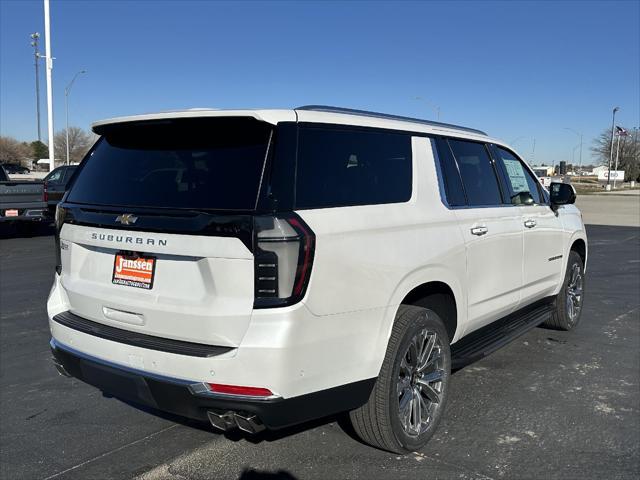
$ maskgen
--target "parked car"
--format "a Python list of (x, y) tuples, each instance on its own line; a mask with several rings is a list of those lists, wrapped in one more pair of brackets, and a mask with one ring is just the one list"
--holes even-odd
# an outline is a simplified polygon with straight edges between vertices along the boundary
[(17, 164), (2, 164), (7, 174), (26, 174), (31, 173), (29, 169), (21, 165)]
[(57, 267), (47, 306), (56, 368), (114, 396), (176, 414), (208, 421), (218, 429), (238, 428), (251, 434), (266, 428), (277, 429), (347, 410), (355, 432), (368, 444), (393, 452), (415, 452), (433, 435), (447, 405), (452, 370), (479, 359), (539, 324), (569, 331), (580, 322), (588, 241), (572, 185), (554, 183), (545, 191), (527, 164), (505, 144), (476, 129), (370, 112), (314, 106), (287, 110), (200, 110), (125, 117), (95, 123), (92, 130), (102, 137), (80, 166), (73, 184), (57, 211)]
[(44, 179), (45, 188), (47, 193), (47, 199), (49, 214), (53, 219), (56, 207), (62, 198), (77, 167), (76, 165), (65, 165), (56, 168), (47, 175)]
[(0, 224), (15, 223), (25, 226), (25, 222), (39, 222), (46, 219), (45, 212), (47, 205), (44, 200), (44, 191), (42, 182), (34, 181), (16, 181), (9, 178), (3, 166), (0, 166)]

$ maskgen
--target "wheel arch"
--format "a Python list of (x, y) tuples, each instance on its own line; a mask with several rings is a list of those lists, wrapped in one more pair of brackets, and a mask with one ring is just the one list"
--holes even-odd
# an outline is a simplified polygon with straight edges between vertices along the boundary
[(444, 322), (450, 341), (454, 339), (458, 326), (458, 308), (455, 295), (452, 289), (447, 283), (440, 281), (430, 281), (417, 286), (407, 293), (401, 302), (404, 305), (411, 305), (428, 308), (432, 309)]
[(372, 366), (377, 372), (381, 368), (398, 311), (401, 305), (414, 305), (421, 306), (423, 299), (433, 295), (446, 293), (453, 304), (455, 309), (455, 327), (449, 326), (447, 330), (450, 334), (450, 343), (452, 344), (464, 335), (467, 308), (463, 285), (466, 272), (462, 270), (457, 270), (443, 264), (435, 264), (418, 268), (411, 271), (398, 283), (396, 288), (390, 297), (384, 312), (382, 322), (375, 342), (374, 353), (372, 360)]
[(573, 242), (570, 247), (570, 251), (575, 251), (581, 258), (586, 269), (587, 257), (587, 249), (585, 240), (581, 238), (576, 238)]

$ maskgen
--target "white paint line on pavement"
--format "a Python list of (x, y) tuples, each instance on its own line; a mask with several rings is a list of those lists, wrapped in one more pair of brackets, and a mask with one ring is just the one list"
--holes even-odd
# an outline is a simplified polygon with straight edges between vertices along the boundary
[(149, 439), (178, 426), (178, 424), (174, 424), (170, 426), (127, 444), (111, 450), (93, 458), (69, 468), (60, 472), (54, 474), (45, 478), (44, 480), (48, 480), (52, 479), (86, 465), (90, 463), (110, 455), (121, 450)]

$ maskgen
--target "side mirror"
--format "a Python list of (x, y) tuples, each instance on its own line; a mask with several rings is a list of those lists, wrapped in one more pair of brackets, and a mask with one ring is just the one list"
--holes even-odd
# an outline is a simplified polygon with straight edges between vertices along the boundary
[(570, 184), (556, 182), (552, 182), (550, 186), (550, 201), (552, 206), (558, 206), (563, 205), (574, 204), (576, 199), (576, 192), (573, 186)]
[(511, 197), (512, 204), (517, 205), (533, 205), (535, 202), (533, 197), (530, 192), (526, 191), (522, 191)]

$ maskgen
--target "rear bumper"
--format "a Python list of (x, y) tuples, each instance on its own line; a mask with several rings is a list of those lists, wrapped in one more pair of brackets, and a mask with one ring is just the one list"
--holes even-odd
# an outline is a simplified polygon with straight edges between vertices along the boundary
[(0, 223), (8, 222), (23, 221), (29, 221), (36, 222), (43, 221), (49, 219), (48, 212), (46, 208), (29, 208), (27, 209), (18, 209), (18, 216), (13, 216), (11, 217), (5, 216), (5, 208), (0, 213)]
[(227, 395), (201, 391), (202, 382), (192, 381), (162, 376), (111, 363), (91, 356), (64, 345), (52, 338), (50, 343), (55, 362), (60, 370), (117, 398), (192, 419), (208, 421), (207, 411), (222, 413), (230, 411), (254, 414), (268, 429), (278, 429), (359, 407), (366, 402), (375, 383), (375, 379), (361, 381), (287, 399), (279, 397), (269, 397), (265, 399), (248, 399), (233, 395)]

